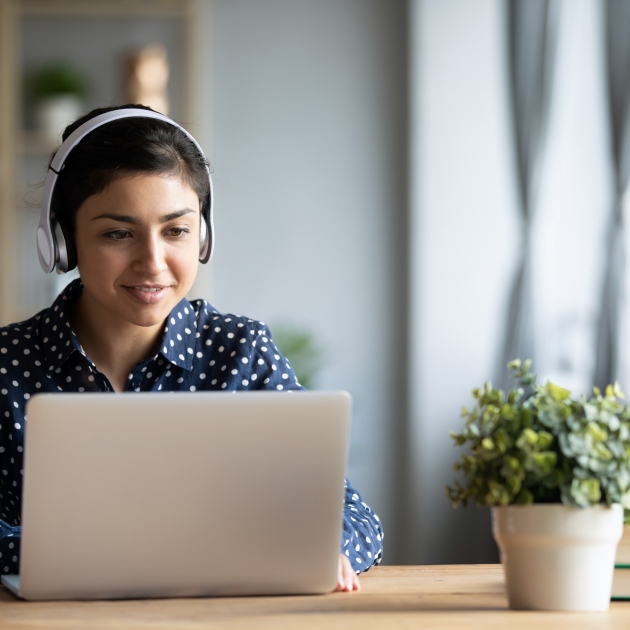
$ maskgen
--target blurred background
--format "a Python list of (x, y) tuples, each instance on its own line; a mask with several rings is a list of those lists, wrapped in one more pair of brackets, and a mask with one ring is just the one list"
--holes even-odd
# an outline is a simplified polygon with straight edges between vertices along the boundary
[(470, 401), (470, 389), (490, 379), (510, 386), (503, 367), (508, 359), (532, 357), (540, 380), (551, 379), (579, 393), (615, 379), (630, 388), (626, 266), (625, 195), (630, 168), (630, 129), (626, 124), (630, 103), (630, 0), (0, 0), (0, 325), (22, 319), (49, 305), (70, 277), (42, 274), (35, 249), (39, 186), (64, 124), (92, 108), (133, 101), (149, 104), (185, 125), (198, 138), (213, 166), (217, 242), (213, 263), (201, 269), (191, 297), (205, 297), (218, 309), (264, 320), (312, 388), (350, 390), (355, 402), (348, 476), (385, 523), (385, 563), (404, 564), (498, 561), (487, 509), (452, 510), (444, 491), (457, 455), (447, 431), (461, 428), (460, 407)]

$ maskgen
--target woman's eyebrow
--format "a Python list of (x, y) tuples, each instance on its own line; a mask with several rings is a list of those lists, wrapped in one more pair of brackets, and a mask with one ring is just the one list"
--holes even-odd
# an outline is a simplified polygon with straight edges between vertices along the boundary
[(139, 224), (140, 222), (138, 219), (132, 216), (109, 213), (104, 213), (97, 216), (92, 219), (93, 220), (103, 219), (105, 218), (114, 220), (122, 223)]
[(176, 211), (160, 217), (160, 222), (165, 223), (180, 217), (186, 214), (192, 213), (196, 211), (189, 208), (184, 208), (184, 209)]
[[(139, 224), (142, 222), (134, 216), (110, 213), (103, 213), (93, 218), (92, 220), (105, 219), (109, 219), (124, 223), (135, 224)], [(186, 208), (161, 216), (159, 220), (162, 223), (166, 223), (187, 214), (195, 212), (193, 209)]]

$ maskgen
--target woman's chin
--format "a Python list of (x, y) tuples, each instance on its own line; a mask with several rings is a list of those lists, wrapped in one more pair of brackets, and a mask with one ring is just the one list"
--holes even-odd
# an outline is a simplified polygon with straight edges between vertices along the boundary
[(164, 324), (170, 312), (176, 304), (169, 300), (165, 300), (152, 303), (142, 303), (135, 300), (130, 304), (128, 299), (126, 305), (121, 309), (119, 304), (115, 306), (115, 311), (121, 319), (126, 321), (131, 324), (145, 328), (149, 327), (153, 327)]
[(175, 305), (165, 303), (163, 304), (153, 304), (132, 308), (134, 309), (126, 309), (129, 322), (142, 327), (150, 327), (165, 323), (170, 312)]

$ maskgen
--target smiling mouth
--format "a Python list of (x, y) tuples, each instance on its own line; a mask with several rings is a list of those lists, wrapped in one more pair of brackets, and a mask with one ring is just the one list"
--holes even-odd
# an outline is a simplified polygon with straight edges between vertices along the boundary
[(123, 288), (135, 299), (141, 303), (148, 304), (153, 304), (159, 302), (166, 295), (167, 291), (170, 287), (167, 285), (123, 285)]

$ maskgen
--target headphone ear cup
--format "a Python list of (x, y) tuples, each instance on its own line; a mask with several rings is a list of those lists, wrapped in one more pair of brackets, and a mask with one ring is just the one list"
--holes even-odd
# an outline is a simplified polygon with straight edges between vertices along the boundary
[(203, 262), (209, 246), (209, 232), (207, 223), (205, 218), (202, 213), (200, 220), (200, 254), (199, 259)]
[(54, 232), (58, 257), (56, 268), (57, 272), (61, 274), (73, 270), (77, 264), (76, 250), (72, 236), (69, 230), (58, 220), (54, 220)]

